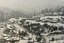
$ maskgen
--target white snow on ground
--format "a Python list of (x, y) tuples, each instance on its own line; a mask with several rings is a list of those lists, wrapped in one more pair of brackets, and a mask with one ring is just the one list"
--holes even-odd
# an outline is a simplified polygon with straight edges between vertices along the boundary
[(14, 22), (18, 20), (14, 18), (12, 18), (8, 20), (13, 23)]
[(39, 19), (43, 20), (41, 19), (52, 18), (59, 18), (60, 19), (62, 17), (64, 18), (64, 16), (62, 16), (44, 16)]
[(17, 43), (27, 43), (29, 41), (27, 40), (21, 40)]
[(64, 43), (64, 40), (59, 40), (57, 41), (53, 41), (49, 43)]
[(63, 26), (64, 28), (64, 24), (60, 23), (48, 23), (49, 25), (58, 26), (56, 27)]
[[(46, 24), (53, 26), (58, 26), (56, 27), (63, 26), (64, 28), (64, 24), (60, 23), (51, 23), (47, 22)], [(46, 23), (41, 23), (44, 24)]]
[[(64, 18), (64, 16), (44, 16), (39, 19), (41, 20), (46, 20), (48, 18), (53, 18), (54, 20), (52, 21), (56, 21), (57, 18), (61, 20), (61, 17)], [(64, 24), (60, 23), (61, 22), (53, 23), (47, 22), (47, 24), (57, 26), (63, 26), (64, 28)]]
[[(16, 27), (17, 31), (28, 31), (26, 29), (21, 26), (20, 26), (17, 24), (12, 24)], [(64, 26), (64, 24), (60, 23), (51, 23), (47, 22), (48, 25), (55, 26), (59, 26), (57, 27), (61, 26)], [(28, 37), (29, 37), (35, 40), (36, 35), (31, 36), (33, 35), (32, 34), (28, 32), (29, 36), (27, 37), (24, 37), (24, 38), (28, 39)], [(64, 43), (64, 40), (58, 40), (56, 41), (51, 42), (53, 41), (49, 42), (51, 43)], [(41, 25), (45, 24), (42, 22), (38, 22), (30, 20), (26, 21), (27, 22), (36, 23), (40, 23)], [(58, 38), (63, 37), (64, 35), (57, 35), (59, 36), (56, 35), (54, 36), (50, 36), (51, 39), (53, 37)], [(27, 40), (21, 40), (17, 43), (27, 43), (29, 41)], [(4, 31), (4, 28), (1, 28), (0, 31), (0, 33)], [(58, 17), (58, 16), (54, 18), (61, 18), (60, 17), (62, 16)], [(10, 25), (6, 26), (9, 28), (10, 28)], [(49, 34), (44, 34), (46, 36)], [(53, 18), (55, 17), (53, 16), (54, 17), (51, 16), (50, 19), (51, 17)], [(1, 36), (0, 36), (1, 39), (3, 37)], [(46, 18), (46, 17), (45, 16), (45, 18)], [(2, 29), (2, 30), (1, 31), (1, 29)], [(37, 43), (37, 42), (36, 41), (36, 43)]]
[(7, 24), (7, 28), (10, 29), (12, 29), (13, 25), (9, 24)]
[(16, 24), (13, 25), (17, 28), (18, 32), (20, 30), (21, 31), (25, 31), (23, 28)]
[(5, 31), (5, 28), (0, 28), (0, 39), (3, 39), (2, 33)]
[[(30, 35), (28, 37), (24, 37), (25, 39), (30, 38), (32, 38), (35, 42), (36, 40), (35, 41), (36, 35), (33, 34), (33, 37), (32, 34), (28, 32), (26, 29), (21, 26), (17, 25), (19, 24), (15, 24), (13, 25), (17, 28), (18, 32), (19, 30), (22, 31), (27, 31), (27, 33)], [(29, 41), (27, 40), (21, 40), (17, 43), (27, 43)]]

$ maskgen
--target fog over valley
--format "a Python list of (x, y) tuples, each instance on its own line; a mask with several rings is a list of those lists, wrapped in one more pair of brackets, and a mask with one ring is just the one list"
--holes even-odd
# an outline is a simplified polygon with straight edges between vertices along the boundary
[(52, 7), (50, 8), (55, 7), (60, 5), (63, 6), (64, 4), (63, 5), (64, 1), (64, 0), (0, 0), (0, 7), (6, 7), (14, 9), (19, 9), (29, 12), (33, 12), (33, 10), (40, 11), (45, 8), (49, 8)]

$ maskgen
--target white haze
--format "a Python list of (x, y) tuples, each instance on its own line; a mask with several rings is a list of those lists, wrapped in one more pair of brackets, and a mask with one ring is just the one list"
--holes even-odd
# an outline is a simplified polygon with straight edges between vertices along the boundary
[(45, 8), (55, 7), (60, 5), (64, 5), (64, 0), (0, 0), (0, 7), (6, 7), (14, 9), (18, 9), (26, 11), (31, 12), (34, 10), (40, 11), (41, 10)]

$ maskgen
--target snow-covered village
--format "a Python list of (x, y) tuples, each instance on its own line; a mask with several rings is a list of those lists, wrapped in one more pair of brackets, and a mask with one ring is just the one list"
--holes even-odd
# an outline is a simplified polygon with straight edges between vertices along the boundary
[(39, 20), (30, 18), (25, 18), (19, 17), (18, 19), (14, 18), (10, 18), (7, 22), (1, 23), (0, 24), (1, 25), (0, 28), (0, 43), (64, 43), (64, 16), (43, 16), (42, 18), (41, 16)]
[(64, 43), (64, 0), (0, 0), (0, 43)]

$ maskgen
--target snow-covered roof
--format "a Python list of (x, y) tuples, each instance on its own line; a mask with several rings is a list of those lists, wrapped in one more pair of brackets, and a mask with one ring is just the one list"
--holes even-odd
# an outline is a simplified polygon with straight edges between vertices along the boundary
[(13, 18), (9, 19), (10, 23), (11, 22), (17, 21), (17, 19)]
[(20, 16), (18, 20), (26, 19), (27, 18), (22, 18)]
[(13, 25), (9, 24), (7, 24), (7, 28), (10, 29), (14, 28), (13, 27)]
[(21, 40), (17, 43), (27, 43), (29, 41), (27, 40)]

